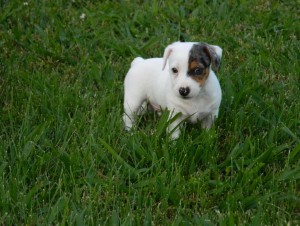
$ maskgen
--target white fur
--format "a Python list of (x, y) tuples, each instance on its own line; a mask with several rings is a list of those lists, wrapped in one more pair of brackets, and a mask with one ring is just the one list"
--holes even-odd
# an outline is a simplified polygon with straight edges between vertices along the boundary
[[(144, 59), (140, 57), (135, 58), (131, 64), (131, 67), (126, 76), (124, 86), (125, 90), (124, 101), (124, 113), (123, 118), (126, 130), (132, 129), (134, 121), (135, 115), (138, 114), (142, 105), (145, 101), (149, 101), (154, 108), (168, 109), (171, 113), (169, 118), (173, 117), (176, 113), (181, 113), (179, 117), (169, 126), (168, 131), (175, 129), (171, 135), (172, 139), (176, 139), (180, 135), (180, 131), (178, 127), (181, 121), (187, 118), (194, 123), (201, 119), (203, 128), (209, 129), (218, 115), (222, 95), (219, 82), (213, 70), (210, 67), (210, 73), (204, 85), (200, 86), (197, 82), (187, 75), (189, 52), (194, 43), (190, 42), (177, 42), (168, 46), (165, 50), (163, 58), (156, 58)], [(179, 94), (179, 87), (190, 87), (190, 92), (186, 99)], [(222, 50), (220, 47), (211, 45), (214, 49), (217, 55), (221, 58)], [(178, 69), (178, 73), (174, 75), (172, 71), (173, 66)], [(169, 68), (164, 67), (168, 61)]]

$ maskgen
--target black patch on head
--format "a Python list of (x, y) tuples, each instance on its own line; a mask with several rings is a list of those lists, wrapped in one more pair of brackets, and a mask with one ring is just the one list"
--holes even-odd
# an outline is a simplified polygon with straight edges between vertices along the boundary
[(206, 44), (198, 43), (200, 44), (194, 44), (191, 49), (189, 54), (188, 69), (188, 75), (193, 77), (197, 79), (197, 80), (201, 80), (207, 78), (208, 75), (207, 71), (212, 62), (210, 61), (212, 60), (208, 49)]
[(211, 63), (211, 58), (209, 54), (209, 51), (206, 44), (194, 44), (190, 51), (189, 60), (189, 65), (194, 61), (195, 63), (195, 61), (199, 63), (203, 64), (204, 67), (209, 67)]
[[(190, 51), (189, 60), (189, 70), (195, 66), (192, 65), (198, 64), (202, 64), (202, 66), (205, 70), (207, 68), (212, 64), (213, 69), (217, 72), (219, 71), (220, 65), (220, 58), (217, 54), (214, 48), (208, 44), (204, 43), (198, 43), (193, 45)], [(187, 72), (190, 76), (192, 73)]]

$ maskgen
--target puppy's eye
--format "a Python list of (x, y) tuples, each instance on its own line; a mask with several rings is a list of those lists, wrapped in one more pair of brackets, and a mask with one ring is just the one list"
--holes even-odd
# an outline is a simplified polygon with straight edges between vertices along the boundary
[(171, 69), (174, 74), (177, 74), (178, 72), (179, 71), (175, 68), (173, 68)]
[(202, 74), (203, 73), (203, 69), (198, 67), (194, 70), (195, 75), (196, 74)]

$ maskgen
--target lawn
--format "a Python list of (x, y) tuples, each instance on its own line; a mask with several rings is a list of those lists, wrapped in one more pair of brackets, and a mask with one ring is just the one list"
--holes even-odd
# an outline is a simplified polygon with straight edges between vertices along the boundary
[[(1, 0), (0, 8), (0, 225), (300, 225), (300, 219), (300, 65), (300, 28), (299, 1), (266, 1), (262, 0), (244, 1), (91, 1), (76, 0), (36, 1)], [(137, 56), (147, 57), (160, 57), (167, 45), (177, 40), (186, 41), (201, 41), (221, 46), (223, 50), (221, 68), (218, 74), (223, 93), (219, 117), (211, 131), (201, 130), (200, 125), (185, 125), (179, 140), (171, 141), (165, 132), (167, 124), (167, 112), (160, 117), (153, 112), (141, 117), (138, 128), (129, 133), (123, 130), (122, 116), (123, 108), (123, 80), (132, 60)]]

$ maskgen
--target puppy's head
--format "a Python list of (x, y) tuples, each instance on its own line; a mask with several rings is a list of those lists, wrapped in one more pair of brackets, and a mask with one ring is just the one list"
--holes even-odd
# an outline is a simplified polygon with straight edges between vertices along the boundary
[(215, 71), (219, 70), (222, 53), (222, 49), (218, 46), (211, 45), (204, 43), (184, 42), (175, 42), (167, 47), (164, 52), (163, 61), (163, 71), (165, 67), (168, 60), (169, 66), (169, 70), (172, 80), (173, 91), (174, 91), (176, 95), (182, 98), (191, 98), (197, 96), (200, 92), (202, 88), (205, 84), (210, 74), (212, 67)]

